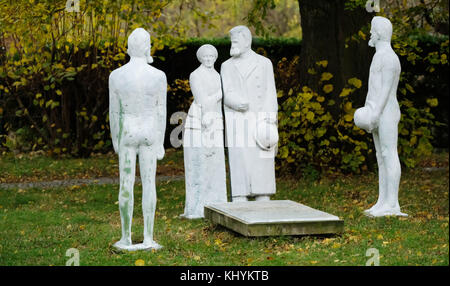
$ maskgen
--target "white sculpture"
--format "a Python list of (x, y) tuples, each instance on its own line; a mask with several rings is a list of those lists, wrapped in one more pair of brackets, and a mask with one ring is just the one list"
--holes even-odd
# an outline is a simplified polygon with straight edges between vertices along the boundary
[(398, 200), (398, 194), (401, 172), (401, 167), (397, 151), (398, 129), (398, 125), (400, 118), (400, 110), (396, 95), (401, 70), (400, 61), (391, 46), (392, 26), (391, 22), (387, 19), (383, 17), (375, 16), (371, 23), (371, 37), (368, 45), (377, 49), (371, 64), (368, 87), (368, 91), (365, 106), (356, 110), (354, 117), (354, 121), (357, 126), (373, 134), (373, 139), (375, 147), (379, 173), (379, 195), (377, 203), (369, 209), (365, 211), (366, 215), (375, 217), (392, 215), (401, 216), (408, 216), (401, 212)]
[(276, 192), (274, 161), (275, 151), (278, 139), (277, 124), (277, 113), (278, 105), (272, 64), (270, 60), (258, 54), (251, 50), (252, 35), (249, 29), (244, 26), (237, 26), (230, 30), (231, 42), (230, 58), (221, 65), (221, 72), (224, 95), (224, 102), (226, 138), (229, 156), (232, 201), (247, 201), (249, 197), (255, 197), (255, 200), (269, 200), (271, 195)]
[[(121, 239), (113, 245), (117, 248), (130, 251), (144, 249), (158, 249), (162, 247), (153, 240), (153, 231), (156, 203), (156, 188), (155, 184), (156, 160), (164, 158), (164, 138), (166, 119), (166, 98), (167, 82), (165, 73), (147, 64), (152, 62), (150, 51), (151, 46), (149, 33), (141, 28), (136, 28), (128, 38), (128, 53), (131, 59), (128, 63), (112, 72), (109, 78), (110, 104), (110, 126), (114, 150), (119, 156), (120, 179), (119, 208), (121, 217), (122, 233)], [(140, 171), (142, 183), (142, 207), (144, 219), (144, 239), (143, 243), (133, 245), (131, 238), (131, 228), (134, 202), (133, 191), (135, 177), (136, 155), (139, 155)]]
[(194, 99), (188, 113), (183, 138), (186, 196), (184, 213), (180, 216), (191, 219), (204, 217), (204, 205), (211, 203), (221, 203), (227, 201), (225, 163), (223, 143), (222, 89), (220, 74), (213, 68), (218, 55), (216, 48), (211, 45), (202, 45), (197, 52), (197, 57), (201, 64), (190, 76), (189, 82)]

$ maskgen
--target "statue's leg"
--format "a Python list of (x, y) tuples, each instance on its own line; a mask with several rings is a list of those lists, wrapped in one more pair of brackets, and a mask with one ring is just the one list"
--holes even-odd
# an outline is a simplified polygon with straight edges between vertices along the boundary
[(156, 194), (156, 154), (152, 147), (148, 146), (140, 146), (139, 150), (139, 154), (140, 172), (142, 184), (142, 206), (144, 222), (144, 243), (143, 241), (144, 248), (162, 248), (153, 239), (153, 234), (155, 215), (157, 197)]
[(136, 151), (134, 147), (121, 146), (119, 154), (120, 183), (119, 200), (119, 207), (121, 219), (122, 231), (122, 237), (120, 241), (116, 243), (118, 247), (123, 246), (127, 246), (132, 244), (131, 237), (131, 227), (133, 212), (134, 197), (133, 196), (133, 190), (135, 177)]
[(402, 215), (406, 215), (402, 213), (401, 214), (398, 199), (399, 188), (401, 175), (401, 166), (398, 154), (397, 146), (398, 136), (398, 122), (392, 121), (387, 124), (385, 124), (381, 131), (380, 140), (384, 146), (383, 159), (386, 165), (386, 169), (389, 170), (387, 177), (387, 192), (386, 207), (395, 214)]
[(380, 141), (379, 130), (375, 129), (372, 133), (373, 135), (373, 139), (375, 147), (379, 179), (378, 177), (379, 185), (379, 193), (377, 201), (373, 206), (363, 213), (370, 215), (374, 211), (375, 211), (383, 205), (386, 200), (387, 186), (386, 175), (387, 177), (387, 171), (385, 163), (382, 156), (382, 147)]
[(382, 205), (377, 210), (372, 211), (372, 215), (377, 216), (395, 215), (406, 216), (406, 214), (401, 213), (398, 200), (398, 196), (401, 173), (401, 167), (398, 155), (397, 147), (398, 135), (398, 120), (392, 117), (395, 114), (387, 114), (386, 117), (381, 117), (379, 129), (379, 137), (381, 148), (381, 154), (385, 167), (386, 172), (385, 175), (386, 185), (385, 198)]

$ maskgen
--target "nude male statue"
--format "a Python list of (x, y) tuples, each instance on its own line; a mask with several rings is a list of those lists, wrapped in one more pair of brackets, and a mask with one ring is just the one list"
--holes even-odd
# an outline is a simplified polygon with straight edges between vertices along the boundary
[[(149, 65), (152, 61), (150, 54), (150, 34), (141, 28), (137, 28), (130, 35), (128, 39), (128, 53), (131, 59), (128, 63), (112, 72), (109, 78), (110, 104), (110, 126), (114, 150), (119, 156), (120, 179), (119, 206), (121, 218), (122, 236), (120, 240), (113, 245), (117, 248), (131, 251), (143, 249), (158, 249), (162, 247), (153, 240), (153, 231), (156, 202), (156, 191), (155, 180), (157, 159), (162, 159), (164, 155), (164, 136), (166, 125), (166, 102), (167, 82), (165, 73)], [(131, 238), (131, 228), (134, 202), (133, 195), (133, 189), (135, 178), (136, 156), (139, 155), (140, 171), (142, 183), (142, 207), (144, 219), (144, 239), (143, 243), (133, 245)]]
[(365, 106), (355, 111), (354, 118), (355, 124), (359, 127), (373, 134), (373, 138), (379, 171), (379, 195), (377, 203), (369, 209), (365, 211), (366, 215), (375, 217), (392, 215), (401, 216), (408, 216), (401, 212), (398, 200), (398, 194), (401, 172), (401, 167), (397, 151), (398, 129), (398, 124), (401, 116), (396, 94), (401, 70), (400, 61), (391, 46), (392, 26), (391, 22), (387, 19), (383, 17), (375, 16), (371, 23), (371, 37), (368, 46), (375, 47), (376, 51), (371, 64), (370, 71), (367, 96)]

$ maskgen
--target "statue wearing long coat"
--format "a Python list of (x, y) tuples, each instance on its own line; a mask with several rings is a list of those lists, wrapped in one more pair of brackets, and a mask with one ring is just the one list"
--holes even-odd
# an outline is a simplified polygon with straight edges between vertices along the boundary
[[(272, 63), (269, 59), (251, 51), (247, 58), (243, 60), (233, 57), (224, 62), (221, 67), (221, 73), (224, 95), (225, 128), (226, 144), (228, 148), (232, 196), (254, 196), (274, 194), (276, 190), (274, 160), (274, 150), (268, 151), (259, 148), (255, 140), (255, 132), (257, 124), (268, 118), (275, 124), (277, 117), (278, 104)], [(242, 112), (231, 109), (234, 105), (241, 102), (249, 102), (249, 107), (247, 111)]]

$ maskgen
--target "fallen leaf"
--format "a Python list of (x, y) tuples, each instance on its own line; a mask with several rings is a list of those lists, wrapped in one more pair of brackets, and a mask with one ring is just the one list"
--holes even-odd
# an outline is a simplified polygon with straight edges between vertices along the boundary
[(135, 262), (135, 265), (138, 266), (144, 266), (145, 265), (145, 261), (141, 259), (137, 259)]

